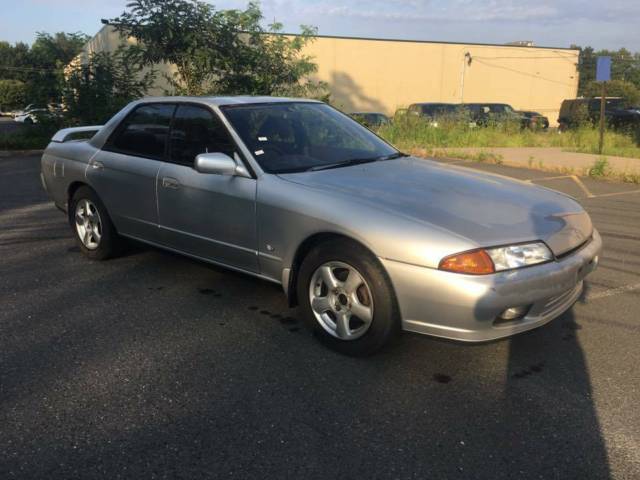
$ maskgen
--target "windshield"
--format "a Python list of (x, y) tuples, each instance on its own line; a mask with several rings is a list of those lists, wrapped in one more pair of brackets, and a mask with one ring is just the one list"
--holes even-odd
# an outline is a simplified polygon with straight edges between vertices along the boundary
[(280, 103), (236, 105), (220, 107), (245, 144), (251, 151), (263, 170), (269, 173), (281, 173), (310, 170), (327, 165), (336, 165), (375, 160), (399, 154), (395, 149), (357, 122), (329, 106), (321, 103), (292, 102)]
[(431, 116), (441, 114), (449, 114), (454, 113), (456, 109), (456, 105), (442, 104), (432, 104), (428, 105), (422, 105), (422, 113), (426, 115)]

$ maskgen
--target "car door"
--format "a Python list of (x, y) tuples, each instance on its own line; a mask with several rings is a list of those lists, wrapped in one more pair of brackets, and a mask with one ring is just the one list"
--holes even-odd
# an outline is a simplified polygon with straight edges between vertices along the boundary
[(160, 242), (156, 198), (156, 182), (158, 172), (165, 157), (171, 121), (176, 104), (161, 104), (143, 104), (135, 108), (114, 131), (103, 148), (92, 159), (87, 170), (87, 176), (90, 183), (104, 203), (119, 233), (154, 242)]
[(170, 136), (169, 159), (161, 165), (157, 182), (159, 222), (167, 245), (177, 250), (230, 266), (253, 272), (258, 272), (256, 221), (256, 179), (246, 177), (199, 173), (194, 168), (195, 157), (201, 153), (222, 152), (241, 162), (239, 153), (225, 126), (214, 112), (205, 106), (190, 104), (180, 104), (176, 110)]

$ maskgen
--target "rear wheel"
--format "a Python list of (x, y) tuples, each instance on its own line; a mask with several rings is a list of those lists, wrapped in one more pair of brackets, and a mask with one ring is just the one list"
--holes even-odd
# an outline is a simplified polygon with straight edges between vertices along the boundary
[(77, 241), (82, 252), (88, 257), (95, 260), (103, 260), (116, 255), (120, 248), (121, 240), (116, 231), (104, 206), (95, 192), (87, 187), (80, 187), (74, 194), (69, 206), (69, 220)]
[(344, 354), (359, 356), (372, 354), (391, 341), (399, 329), (400, 321), (394, 294), (386, 273), (375, 256), (353, 242), (339, 240), (321, 244), (309, 253), (302, 263), (298, 278), (297, 293), (307, 323), (318, 335), (321, 340), (330, 347)]

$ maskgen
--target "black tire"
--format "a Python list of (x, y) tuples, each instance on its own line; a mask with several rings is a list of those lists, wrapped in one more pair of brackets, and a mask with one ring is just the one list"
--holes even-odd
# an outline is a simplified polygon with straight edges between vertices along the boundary
[[(375, 353), (393, 340), (400, 330), (400, 316), (393, 288), (386, 272), (376, 257), (357, 243), (346, 240), (331, 240), (323, 243), (314, 248), (303, 260), (297, 278), (297, 296), (305, 322), (325, 345), (343, 354), (354, 356), (366, 356)], [(327, 262), (341, 262), (354, 267), (367, 283), (373, 299), (373, 319), (368, 329), (362, 336), (354, 340), (344, 340), (337, 338), (326, 331), (316, 318), (312, 309), (309, 291), (312, 278), (315, 271)]]
[[(82, 253), (89, 258), (93, 260), (105, 260), (115, 256), (121, 251), (122, 241), (117, 232), (104, 205), (96, 193), (89, 186), (82, 186), (75, 191), (69, 204), (69, 221), (73, 234)], [(76, 226), (76, 210), (78, 203), (84, 200), (88, 200), (96, 209), (99, 216), (101, 229), (100, 230), (101, 237), (96, 248), (91, 249), (86, 246), (81, 239)]]

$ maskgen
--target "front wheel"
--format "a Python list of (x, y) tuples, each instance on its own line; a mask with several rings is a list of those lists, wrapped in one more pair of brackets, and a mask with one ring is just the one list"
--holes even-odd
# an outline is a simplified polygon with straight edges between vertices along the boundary
[(297, 292), (306, 322), (318, 335), (323, 342), (335, 350), (348, 355), (361, 356), (372, 354), (390, 342), (399, 330), (400, 321), (394, 293), (386, 273), (376, 257), (363, 248), (352, 242), (339, 240), (321, 244), (309, 253), (301, 265), (298, 279)]

